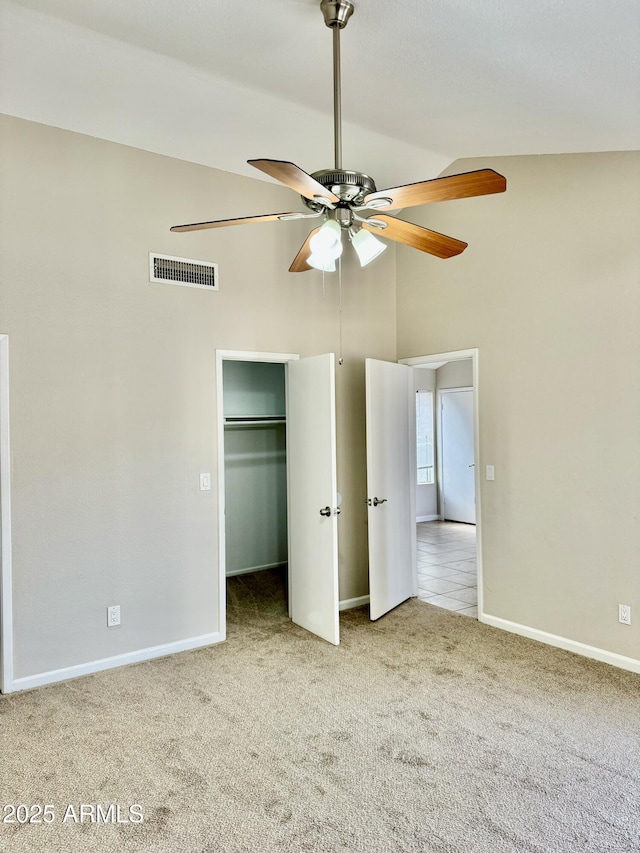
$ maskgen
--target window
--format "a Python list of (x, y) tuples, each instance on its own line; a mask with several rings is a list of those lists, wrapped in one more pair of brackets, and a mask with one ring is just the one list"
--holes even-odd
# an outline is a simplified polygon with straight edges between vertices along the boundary
[(433, 391), (417, 391), (416, 396), (416, 425), (417, 447), (417, 484), (434, 484), (434, 416)]

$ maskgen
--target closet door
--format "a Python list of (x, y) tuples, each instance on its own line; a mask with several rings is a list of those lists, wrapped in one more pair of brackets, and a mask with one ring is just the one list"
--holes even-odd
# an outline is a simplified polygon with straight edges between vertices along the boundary
[(335, 412), (335, 370), (333, 353), (289, 362), (287, 369), (287, 447), (289, 534), (290, 618), (298, 625), (334, 644), (339, 644), (339, 608), (338, 575), (336, 443)]
[(412, 369), (406, 365), (366, 359), (365, 364), (366, 398), (366, 439), (370, 606), (370, 619), (375, 620), (408, 598), (417, 594), (415, 559), (415, 405), (412, 382)]

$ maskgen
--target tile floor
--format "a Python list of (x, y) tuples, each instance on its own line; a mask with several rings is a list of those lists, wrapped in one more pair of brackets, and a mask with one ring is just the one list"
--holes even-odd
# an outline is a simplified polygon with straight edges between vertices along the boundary
[(477, 619), (476, 529), (474, 525), (452, 522), (433, 521), (417, 523), (417, 552), (418, 598), (431, 604), (472, 617)]

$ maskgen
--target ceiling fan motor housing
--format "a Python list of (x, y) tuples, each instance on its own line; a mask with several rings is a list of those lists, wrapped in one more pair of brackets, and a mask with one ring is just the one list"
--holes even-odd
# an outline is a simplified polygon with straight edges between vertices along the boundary
[[(372, 178), (365, 174), (351, 170), (332, 169), (313, 172), (312, 177), (340, 199), (342, 203), (352, 206), (359, 206), (368, 194), (376, 191), (376, 185)], [(307, 198), (301, 197), (307, 207), (316, 212), (324, 210), (325, 206)]]

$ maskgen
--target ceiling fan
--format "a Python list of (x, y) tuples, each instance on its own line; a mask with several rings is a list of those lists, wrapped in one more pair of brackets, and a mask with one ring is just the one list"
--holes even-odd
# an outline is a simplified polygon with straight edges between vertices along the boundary
[[(342, 234), (347, 233), (363, 267), (386, 249), (386, 244), (376, 238), (376, 234), (441, 258), (448, 258), (460, 253), (468, 246), (465, 242), (379, 212), (442, 201), (466, 198), (506, 191), (506, 178), (490, 169), (486, 169), (444, 177), (378, 191), (372, 178), (362, 172), (342, 169), (340, 34), (355, 10), (352, 0), (320, 0), (326, 26), (333, 31), (334, 139), (335, 167), (308, 174), (292, 162), (266, 159), (249, 160), (248, 163), (299, 193), (310, 212), (286, 212), (173, 226), (170, 231), (180, 232), (279, 220), (284, 221), (308, 218), (321, 218), (325, 221), (309, 234), (290, 267), (289, 272), (303, 272), (313, 268), (334, 272), (336, 260), (342, 252)], [(367, 212), (374, 215), (363, 216)]]

